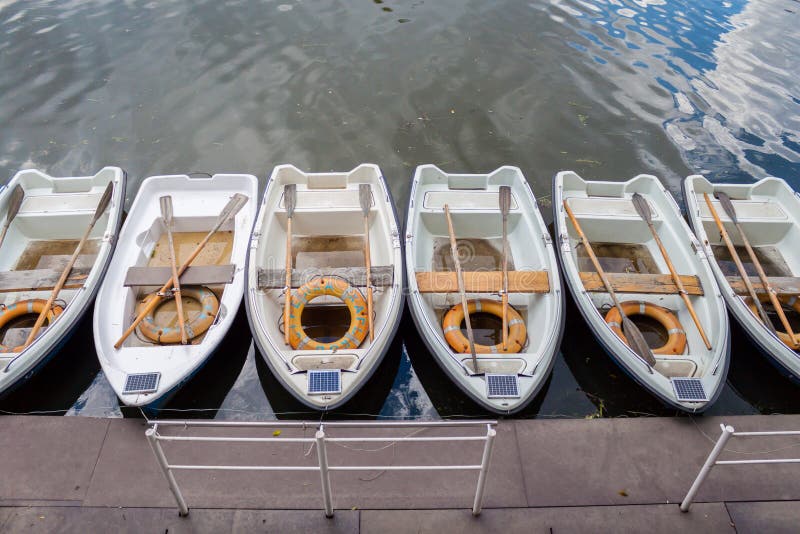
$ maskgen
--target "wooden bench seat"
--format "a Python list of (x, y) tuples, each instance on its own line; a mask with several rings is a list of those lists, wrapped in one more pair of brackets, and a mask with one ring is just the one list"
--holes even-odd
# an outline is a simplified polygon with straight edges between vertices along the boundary
[[(547, 271), (508, 271), (508, 293), (548, 293), (550, 290), (549, 275)], [(455, 293), (459, 292), (457, 276), (457, 272), (447, 271), (434, 271), (430, 272), (416, 272), (416, 279), (420, 293)], [(466, 293), (497, 293), (503, 289), (503, 278), (502, 271), (467, 271), (463, 273)]]
[[(291, 284), (293, 288), (298, 288), (314, 277), (323, 276), (334, 276), (344, 278), (350, 284), (357, 287), (366, 287), (366, 267), (340, 267), (338, 268), (313, 268), (298, 270), (293, 268)], [(283, 289), (285, 285), (285, 269), (258, 269), (258, 289)], [(371, 281), (373, 286), (378, 287), (392, 286), (394, 279), (394, 266), (371, 266)]]
[[(52, 290), (62, 274), (63, 269), (46, 269), (21, 270), (17, 271), (6, 271), (0, 272), (0, 293), (36, 291), (41, 290)], [(64, 286), (65, 289), (74, 289), (82, 287), (90, 272), (91, 268), (73, 268)]]
[[(193, 266), (188, 267), (180, 277), (181, 285), (211, 285), (228, 284), (233, 281), (236, 266), (230, 263), (225, 265)], [(154, 267), (142, 266), (135, 266), (128, 269), (124, 283), (124, 287), (147, 286), (163, 286), (172, 276), (171, 267), (167, 266)]]
[[(800, 277), (767, 277), (769, 283), (778, 295), (800, 295)], [(739, 295), (747, 295), (748, 292), (742, 278), (738, 276), (725, 276), (732, 289)], [(760, 278), (756, 276), (751, 276), (750, 279), (753, 287), (757, 294), (766, 292), (760, 281)]]
[[(678, 290), (670, 274), (609, 273), (605, 273), (615, 291), (622, 293), (665, 294), (677, 294)], [(594, 272), (581, 272), (580, 276), (585, 289), (590, 292), (607, 292), (599, 275)], [(689, 295), (703, 295), (704, 293), (697, 276), (691, 275), (679, 275), (685, 289)]]

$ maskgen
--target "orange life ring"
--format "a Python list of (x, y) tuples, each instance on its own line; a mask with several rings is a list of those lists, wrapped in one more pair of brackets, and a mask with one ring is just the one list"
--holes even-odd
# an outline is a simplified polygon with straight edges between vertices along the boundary
[[(800, 298), (797, 296), (783, 295), (779, 295), (778, 300), (783, 304), (793, 309), (795, 312), (800, 313)], [(800, 344), (794, 342), (787, 332), (779, 331), (775, 331), (781, 341), (791, 349), (796, 350), (800, 348)], [(746, 297), (745, 302), (756, 317), (759, 317), (758, 311), (751, 297)], [(770, 302), (769, 296), (763, 293), (758, 295), (759, 299), (762, 303), (766, 303)]]
[[(201, 304), (201, 311), (192, 320), (185, 323), (186, 336), (190, 340), (196, 338), (205, 332), (213, 323), (219, 310), (219, 302), (214, 292), (203, 286), (189, 286), (181, 288), (182, 298), (192, 298)], [(147, 338), (160, 344), (181, 343), (181, 335), (179, 326), (173, 327), (166, 327), (156, 324), (154, 317), (155, 308), (139, 323), (139, 330)], [(136, 312), (137, 316), (157, 293), (150, 293), (137, 305)], [(164, 301), (174, 298), (174, 294), (169, 294), (164, 297)]]
[[(4, 327), (14, 319), (27, 315), (40, 315), (48, 301), (41, 299), (31, 299), (18, 302), (5, 307), (0, 314), (0, 328)], [(53, 305), (45, 317), (49, 326), (54, 320), (58, 316), (63, 312), (63, 308), (59, 306)], [(20, 352), (27, 346), (23, 345), (14, 347), (10, 347), (0, 344), (0, 353), (13, 353)]]
[[(668, 309), (648, 302), (640, 301), (628, 301), (620, 303), (626, 316), (643, 315), (652, 318), (661, 324), (666, 330), (668, 334), (668, 340), (663, 346), (652, 349), (653, 354), (666, 355), (678, 355), (684, 353), (687, 343), (687, 338), (684, 330), (676, 315)], [(624, 343), (629, 344), (622, 331), (620, 313), (616, 307), (612, 307), (605, 316), (605, 320), (613, 331)]]
[[(523, 317), (510, 305), (508, 311), (508, 323), (509, 329), (506, 349), (500, 344), (489, 346), (475, 343), (475, 353), (517, 353), (521, 351), (527, 338), (527, 331)], [(457, 304), (450, 309), (444, 317), (442, 326), (445, 338), (453, 350), (459, 353), (470, 353), (469, 342), (461, 330), (461, 324), (464, 319), (464, 312), (462, 304)], [(487, 313), (502, 318), (503, 314), (503, 307), (501, 302), (485, 299), (468, 300), (467, 310), (470, 314), (479, 313)]]
[[(291, 347), (296, 350), (329, 350), (352, 349), (358, 348), (364, 340), (368, 331), (366, 303), (360, 292), (348, 284), (344, 279), (336, 277), (322, 277), (310, 281), (299, 288), (292, 298), (292, 304), (288, 324)], [(351, 322), (348, 331), (338, 340), (326, 343), (317, 341), (308, 336), (304, 331), (301, 320), (303, 311), (308, 302), (322, 295), (334, 296), (342, 300), (349, 310)]]

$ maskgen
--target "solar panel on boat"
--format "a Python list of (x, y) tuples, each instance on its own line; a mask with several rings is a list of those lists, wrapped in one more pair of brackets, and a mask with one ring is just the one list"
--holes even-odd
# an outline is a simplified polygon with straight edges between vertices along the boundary
[(517, 375), (507, 374), (486, 374), (487, 398), (519, 398), (518, 379)]
[(340, 378), (341, 372), (338, 368), (334, 370), (308, 370), (308, 394), (322, 394), (341, 393), (341, 382)]
[(674, 378), (671, 380), (677, 400), (685, 402), (705, 402), (709, 400), (704, 390), (701, 379), (695, 378)]
[(146, 393), (151, 393), (157, 391), (160, 378), (160, 373), (156, 372), (154, 373), (140, 373), (127, 375), (123, 394)]

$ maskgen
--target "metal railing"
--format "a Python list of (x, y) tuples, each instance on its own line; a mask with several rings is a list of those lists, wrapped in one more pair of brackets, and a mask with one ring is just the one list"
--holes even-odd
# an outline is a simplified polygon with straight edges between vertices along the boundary
[(736, 432), (732, 426), (721, 424), (721, 434), (698, 474), (680, 506), (681, 512), (688, 512), (693, 501), (701, 486), (710, 473), (711, 469), (716, 465), (776, 464), (800, 463), (800, 458), (755, 459), (743, 460), (718, 460), (719, 456), (724, 452), (725, 446), (732, 437), (754, 437), (777, 436), (800, 436), (800, 431), (770, 431)]
[[(377, 422), (350, 422), (340, 421), (320, 423), (292, 421), (246, 422), (224, 421), (151, 421), (145, 434), (177, 504), (180, 516), (188, 516), (189, 508), (172, 471), (187, 470), (257, 471), (320, 471), (324, 512), (327, 517), (333, 517), (334, 512), (330, 478), (330, 471), (409, 471), (432, 470), (474, 470), (479, 472), (472, 510), (473, 516), (481, 513), (485, 487), (496, 433), (496, 421)], [(329, 465), (327, 443), (381, 442), (390, 443), (417, 442), (484, 442), (481, 464), (408, 465)], [(160, 442), (281, 443), (302, 443), (313, 444), (317, 450), (317, 465), (196, 465), (170, 464)], [(168, 427), (195, 428), (199, 427), (208, 428), (232, 427), (245, 428), (315, 429), (315, 437), (274, 437), (194, 436), (162, 435), (159, 429)], [(325, 428), (379, 429), (392, 428), (418, 428), (422, 430), (430, 428), (471, 428), (485, 429), (485, 433), (478, 435), (429, 436), (382, 436), (326, 437)]]

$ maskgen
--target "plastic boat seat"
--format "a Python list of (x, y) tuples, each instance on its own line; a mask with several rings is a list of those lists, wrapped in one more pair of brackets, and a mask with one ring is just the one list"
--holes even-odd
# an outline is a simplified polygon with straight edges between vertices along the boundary
[(94, 212), (103, 193), (101, 189), (99, 192), (91, 194), (79, 193), (81, 194), (65, 194), (35, 195), (26, 197), (21, 206), (18, 216), (33, 215), (40, 215), (44, 213), (69, 212), (81, 211)]
[(692, 359), (669, 356), (667, 357), (656, 357), (656, 362), (654, 369), (666, 377), (693, 377), (697, 371), (697, 365)]
[[(569, 205), (576, 217), (580, 218), (617, 219), (633, 219), (638, 221), (642, 220), (636, 211), (630, 198), (600, 197), (572, 197), (568, 199)], [(661, 216), (657, 207), (648, 198), (653, 220), (656, 221), (661, 220)]]
[[(731, 200), (736, 211), (736, 215), (740, 222), (750, 221), (789, 220), (788, 216), (781, 206), (777, 202), (769, 201), (747, 200)], [(703, 195), (697, 195), (698, 199), (698, 205), (700, 212), (700, 217), (703, 219), (713, 220), (711, 213), (706, 203)], [(719, 201), (712, 197), (711, 201), (721, 221), (726, 222), (730, 221), (721, 205)]]
[[(452, 210), (474, 210), (489, 211), (493, 213), (497, 213), (499, 209), (499, 191), (472, 190), (442, 190), (440, 191), (430, 191), (426, 192), (423, 202), (423, 208), (427, 210), (440, 211), (447, 205)], [(512, 191), (511, 204), (510, 210), (515, 211), (520, 208)]]

